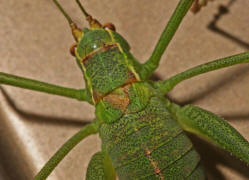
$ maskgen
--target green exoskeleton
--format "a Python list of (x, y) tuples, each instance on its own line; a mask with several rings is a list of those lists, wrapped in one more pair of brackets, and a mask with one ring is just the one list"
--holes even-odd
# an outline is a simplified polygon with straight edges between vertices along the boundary
[(180, 82), (200, 74), (232, 65), (249, 62), (249, 52), (244, 53), (220, 59), (192, 68), (162, 81), (153, 82), (148, 80), (159, 64), (160, 59), (182, 20), (192, 4), (194, 0), (180, 0), (178, 5), (169, 22), (162, 34), (150, 58), (143, 64), (139, 63), (130, 52), (130, 47), (124, 38), (115, 31), (115, 27), (110, 23), (103, 25), (89, 15), (77, 0), (76, 1), (84, 13), (90, 25), (90, 28), (79, 29), (58, 3), (54, 1), (69, 22), (76, 44), (72, 46), (71, 51), (84, 75), (86, 86), (85, 90), (78, 90), (56, 86), (0, 72), (0, 83), (69, 97), (88, 102), (96, 107), (96, 117), (93, 123), (86, 126), (65, 143), (37, 175), (34, 179), (45, 179), (72, 148), (84, 138), (91, 134), (99, 133), (102, 143), (102, 150), (94, 155), (89, 163), (86, 180), (104, 179), (108, 180), (115, 179), (116, 175), (121, 179), (201, 179), (205, 179), (205, 173), (201, 166), (200, 159), (192, 144), (185, 134), (184, 130), (200, 136), (230, 152), (248, 164), (249, 160), (249, 143), (233, 128), (221, 118), (212, 113), (192, 105), (180, 106), (169, 101), (163, 96), (174, 88)]

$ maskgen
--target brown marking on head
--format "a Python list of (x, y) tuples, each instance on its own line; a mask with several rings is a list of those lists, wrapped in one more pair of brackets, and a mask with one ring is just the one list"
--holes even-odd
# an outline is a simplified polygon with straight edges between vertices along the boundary
[(116, 44), (107, 44), (103, 46), (104, 51), (105, 50), (108, 50), (114, 47), (118, 47), (117, 46)]
[(106, 44), (99, 48), (86, 55), (82, 60), (82, 63), (85, 64), (87, 60), (88, 61), (90, 58), (90, 57), (94, 56), (96, 53), (105, 51), (110, 49), (114, 47), (117, 47), (117, 44), (113, 43), (111, 44)]
[(75, 52), (77, 45), (77, 43), (73, 43), (75, 44), (72, 44), (70, 48), (70, 52), (72, 56), (75, 56)]
[(115, 24), (113, 24), (109, 22), (107, 23), (105, 23), (103, 27), (105, 29), (109, 29), (113, 31), (116, 31), (116, 29), (114, 25)]
[(85, 64), (86, 62), (92, 55), (87, 55), (82, 59), (82, 63)]

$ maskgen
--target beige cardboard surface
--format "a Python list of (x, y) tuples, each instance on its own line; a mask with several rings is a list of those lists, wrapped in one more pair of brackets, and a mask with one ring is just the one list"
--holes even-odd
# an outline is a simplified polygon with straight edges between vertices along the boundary
[[(94, 108), (86, 103), (61, 97), (1, 85), (5, 91), (0, 91), (0, 161), (1, 165), (0, 172), (5, 171), (3, 179), (9, 179), (30, 180), (42, 166), (64, 142), (88, 122), (94, 118)], [(51, 0), (36, 1), (22, 0), (1, 0), (0, 5), (0, 71), (73, 88), (84, 88), (82, 75), (73, 58), (69, 53), (69, 48), (74, 41), (67, 23), (64, 18), (55, 7)], [(162, 59), (156, 74), (160, 79), (165, 79), (179, 72), (208, 61), (242, 52), (249, 50), (249, 17), (248, 13), (249, 1), (235, 0), (218, 0), (212, 2), (196, 16), (189, 12)], [(249, 139), (249, 64), (243, 64), (213, 72), (190, 79), (177, 86), (169, 95), (171, 99), (182, 104), (191, 103), (211, 111), (227, 119), (248, 141)], [(132, 48), (132, 52), (142, 63), (149, 57), (158, 38), (175, 7), (178, 1), (148, 0), (135, 1), (129, 0), (104, 0), (100, 1), (94, 0), (89, 1), (85, 0), (83, 3), (88, 11), (102, 23), (111, 22), (115, 24), (117, 29), (128, 41)], [(196, 146), (200, 153), (208, 172), (209, 179), (228, 180), (242, 180), (249, 179), (249, 169), (246, 165), (227, 153), (203, 141), (193, 137)], [(84, 179), (88, 162), (92, 154), (100, 149), (100, 141), (97, 135), (88, 138), (82, 142), (65, 158), (48, 179), (53, 180), (73, 180)], [(88, 25), (74, 1), (60, 0), (62, 4), (75, 21), (82, 27)], [(220, 5), (227, 6), (229, 13), (220, 16), (212, 31), (208, 26), (214, 20), (214, 16), (219, 12)]]

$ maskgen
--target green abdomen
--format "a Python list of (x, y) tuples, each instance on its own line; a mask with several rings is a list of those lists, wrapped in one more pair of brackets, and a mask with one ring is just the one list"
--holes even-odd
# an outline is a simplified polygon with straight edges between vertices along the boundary
[(204, 174), (200, 166), (200, 158), (196, 151), (193, 148), (192, 144), (176, 121), (172, 118), (163, 101), (156, 97), (152, 97), (145, 109), (137, 113), (126, 114), (117, 121), (111, 124), (104, 124), (100, 129), (100, 134), (103, 144), (103, 148), (107, 150), (111, 158), (116, 171), (120, 180), (126, 180), (145, 179), (152, 180), (156, 179), (160, 180), (173, 179), (177, 180), (184, 179), (193, 179), (198, 180), (205, 179)]

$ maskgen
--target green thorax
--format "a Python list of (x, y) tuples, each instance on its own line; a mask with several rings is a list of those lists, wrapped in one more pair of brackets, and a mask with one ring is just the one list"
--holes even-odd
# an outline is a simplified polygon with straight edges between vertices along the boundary
[(89, 29), (91, 30), (85, 28), (83, 31), (84, 34), (78, 44), (76, 53), (77, 61), (83, 71), (86, 84), (89, 93), (92, 97), (93, 101), (95, 104), (107, 94), (117, 88), (133, 82), (139, 81), (139, 77), (135, 71), (132, 64), (133, 59), (129, 52), (130, 47), (126, 41), (117, 33), (110, 30), (102, 29)]
[(154, 92), (153, 88), (146, 82), (140, 82), (135, 82), (118, 88), (114, 90), (110, 93), (102, 98), (96, 105), (96, 116), (99, 121), (106, 123), (112, 123), (116, 121), (126, 114), (135, 113), (140, 111), (145, 108)]

